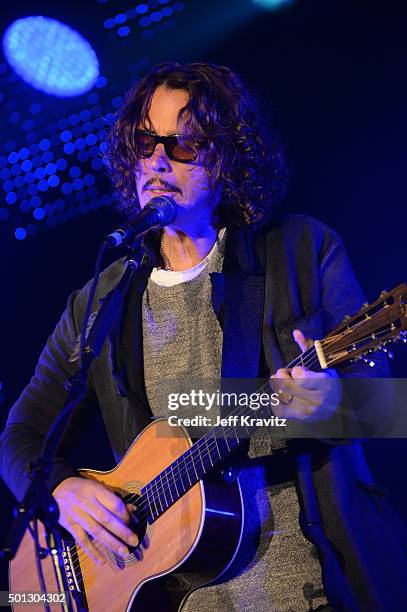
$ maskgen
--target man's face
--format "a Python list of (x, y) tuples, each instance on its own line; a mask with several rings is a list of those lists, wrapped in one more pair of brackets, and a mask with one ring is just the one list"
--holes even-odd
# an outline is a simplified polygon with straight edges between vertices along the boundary
[[(191, 223), (195, 224), (198, 219), (210, 219), (209, 211), (213, 209), (219, 202), (219, 190), (214, 189), (210, 177), (200, 161), (200, 155), (193, 163), (183, 163), (171, 160), (166, 153), (163, 143), (158, 143), (151, 157), (140, 159), (136, 171), (137, 191), (141, 209), (153, 198), (157, 196), (167, 195), (175, 200), (179, 207), (175, 227), (180, 224), (181, 229), (185, 229), (185, 224)], [(148, 115), (150, 125), (141, 125), (140, 129), (147, 129), (160, 136), (166, 136), (183, 133), (183, 125), (178, 119), (179, 112), (188, 102), (188, 93), (184, 90), (177, 90), (161, 85), (154, 91)]]

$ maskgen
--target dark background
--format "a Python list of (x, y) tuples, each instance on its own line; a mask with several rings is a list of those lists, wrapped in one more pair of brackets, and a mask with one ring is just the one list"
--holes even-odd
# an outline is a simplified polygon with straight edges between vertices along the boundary
[[(130, 2), (118, 1), (60, 2), (21, 2), (0, 17), (1, 33), (17, 17), (40, 14), (59, 19), (77, 30), (90, 41), (99, 58), (101, 72), (108, 84), (98, 90), (102, 118), (115, 111), (112, 99), (123, 95), (128, 86), (158, 61), (174, 59), (182, 61), (202, 60), (228, 64), (268, 103), (273, 124), (286, 145), (290, 171), (290, 185), (286, 203), (287, 211), (306, 213), (324, 220), (343, 236), (361, 284), (370, 301), (384, 288), (390, 288), (406, 279), (406, 236), (405, 221), (407, 161), (406, 150), (407, 69), (406, 16), (405, 2), (342, 0), (298, 0), (273, 12), (254, 7), (249, 0), (187, 1), (173, 18), (151, 28), (153, 34), (143, 39), (143, 28), (133, 19), (129, 36), (122, 38), (103, 25), (105, 20), (134, 6)], [(0, 202), (8, 211), (8, 218), (0, 221), (1, 300), (0, 405), (3, 422), (11, 405), (28, 382), (43, 344), (60, 316), (69, 293), (91, 278), (99, 239), (120, 221), (111, 205), (108, 182), (101, 170), (95, 171), (98, 206), (78, 212), (78, 203), (53, 189), (42, 195), (44, 204), (66, 199), (65, 212), (51, 211), (43, 221), (33, 221), (32, 210), (20, 211), (18, 201), (13, 206)], [(30, 105), (39, 100), (43, 110), (34, 118), (37, 141), (46, 136), (48, 125), (90, 106), (87, 94), (74, 98), (56, 98), (35, 90), (16, 77), (1, 57), (4, 67), (0, 77), (1, 113), (0, 155), (7, 155), (6, 141), (14, 140), (17, 148), (24, 146), (26, 135), (19, 123), (10, 123), (8, 118), (13, 108), (28, 118)], [(406, 496), (402, 488), (406, 441), (402, 439), (368, 442), (367, 451), (374, 475), (389, 491), (390, 499), (402, 516), (407, 517)], [(395, 377), (406, 377), (407, 353), (397, 347), (392, 370)], [(2, 484), (2, 538), (8, 524), (12, 498)], [(14, 236), (15, 228), (31, 226), (31, 235), (19, 242)], [(55, 156), (65, 156), (55, 138)], [(67, 157), (68, 164), (89, 167)]]

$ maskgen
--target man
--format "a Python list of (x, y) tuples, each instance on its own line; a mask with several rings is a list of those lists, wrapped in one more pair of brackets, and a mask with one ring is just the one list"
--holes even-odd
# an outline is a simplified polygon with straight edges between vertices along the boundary
[[(176, 220), (146, 243), (146, 254), (115, 333), (92, 367), (85, 404), (99, 403), (116, 460), (121, 459), (136, 435), (154, 416), (167, 415), (161, 378), (255, 378), (275, 373), (281, 400), (275, 414), (292, 419), (319, 419), (332, 395), (331, 372), (322, 374), (305, 367), (284, 370), (284, 365), (309, 345), (310, 338), (319, 338), (364, 302), (340, 239), (327, 226), (307, 217), (272, 218), (273, 207), (283, 194), (286, 176), (283, 156), (276, 142), (269, 139), (254, 104), (236, 75), (227, 68), (206, 64), (165, 64), (156, 68), (132, 88), (110, 134), (107, 161), (121, 209), (131, 215), (157, 195), (169, 195), (177, 204)], [(344, 442), (308, 442), (255, 439), (240, 475), (246, 519), (242, 542), (235, 560), (218, 584), (198, 589), (187, 598), (183, 610), (325, 610), (386, 610), (399, 601), (398, 572), (402, 572), (395, 535), (385, 519), (387, 510), (370, 480), (358, 446)], [(90, 285), (70, 297), (67, 309), (40, 358), (36, 374), (11, 411), (1, 442), (1, 472), (16, 497), (23, 497), (25, 465), (37, 455), (43, 439), (65, 398), (63, 383), (76, 369), (72, 353), (82, 321)], [(60, 522), (98, 564), (105, 560), (89, 535), (123, 556), (138, 540), (128, 526), (131, 508), (101, 484), (81, 478), (62, 453), (49, 480), (60, 509)], [(103, 272), (94, 303), (114, 287), (123, 271), (122, 259)], [(384, 530), (388, 549), (397, 564), (391, 569), (374, 555), (375, 547), (369, 538)], [(81, 428), (81, 412), (76, 412), (70, 433)], [(348, 369), (347, 375), (362, 376), (367, 372), (363, 367)], [(376, 365), (375, 376), (386, 375), (385, 365)]]

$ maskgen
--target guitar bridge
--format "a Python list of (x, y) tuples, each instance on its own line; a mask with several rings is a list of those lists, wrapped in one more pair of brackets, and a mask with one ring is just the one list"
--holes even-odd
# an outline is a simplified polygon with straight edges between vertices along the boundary
[(62, 554), (63, 558), (64, 566), (68, 584), (70, 591), (75, 591), (73, 590), (81, 591), (79, 584), (73, 564), (72, 557), (72, 546), (67, 545), (65, 549)]
[(66, 578), (68, 583), (68, 587), (73, 598), (74, 598), (78, 611), (85, 611), (89, 610), (87, 603), (80, 566), (76, 560), (76, 569), (74, 561), (77, 557), (76, 545), (71, 546), (65, 543), (65, 549), (62, 553)]

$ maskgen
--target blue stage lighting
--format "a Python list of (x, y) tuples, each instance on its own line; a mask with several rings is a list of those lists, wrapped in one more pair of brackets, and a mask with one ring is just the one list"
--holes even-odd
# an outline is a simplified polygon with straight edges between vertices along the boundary
[(49, 149), (50, 145), (50, 141), (47, 139), (42, 139), (39, 143), (39, 148), (41, 151), (45, 151)]
[(30, 107), (30, 112), (32, 115), (36, 115), (40, 113), (42, 109), (42, 105), (39, 103), (33, 103)]
[(43, 192), (47, 191), (49, 187), (49, 183), (44, 179), (43, 179), (38, 182), (38, 190), (42, 192)]
[(10, 191), (11, 192), (7, 193), (6, 198), (5, 198), (7, 203), (11, 205), (15, 203), (17, 200), (17, 196), (14, 192)]
[(127, 19), (127, 15), (123, 13), (116, 15), (114, 19), (116, 24), (120, 24), (125, 23)]
[(19, 151), (19, 158), (22, 160), (26, 160), (29, 156), (29, 152), (28, 148), (24, 147)]
[(45, 176), (45, 168), (41, 167), (38, 167), (35, 172), (34, 174), (37, 179), (43, 179)]
[(48, 163), (45, 169), (46, 174), (51, 175), (55, 174), (56, 172), (57, 167), (56, 166), (54, 163)]
[(88, 145), (95, 145), (97, 141), (96, 135), (92, 133), (88, 135), (85, 140)]
[(38, 190), (37, 186), (33, 183), (31, 184), (30, 184), (27, 190), (30, 195), (32, 196), (37, 195), (38, 191)]
[(30, 119), (28, 119), (23, 122), (22, 126), (25, 131), (31, 131), (34, 126), (34, 122)]
[(89, 109), (85, 109), (81, 111), (79, 115), (80, 115), (80, 119), (84, 122), (89, 121), (90, 117), (91, 119), (91, 114)]
[(65, 130), (61, 132), (60, 137), (60, 138), (62, 142), (67, 142), (72, 139), (72, 134), (70, 130)]
[[(92, 88), (99, 76), (99, 65), (97, 57), (90, 44), (77, 32), (68, 26), (54, 19), (41, 16), (31, 16), (14, 21), (6, 31), (3, 37), (3, 49), (8, 62), (20, 77), (35, 88), (54, 95), (64, 97), (80, 95), (88, 91)], [(36, 107), (31, 112), (35, 114)]]
[(69, 171), (69, 173), (72, 178), (76, 178), (80, 177), (81, 173), (81, 169), (80, 168), (76, 166), (72, 166)]
[(14, 151), (10, 153), (8, 157), (8, 161), (12, 164), (16, 163), (18, 161), (19, 157), (18, 153)]
[(22, 170), (25, 172), (29, 172), (32, 168), (32, 164), (31, 160), (27, 160), (29, 159), (26, 160), (25, 159), (21, 165)]
[(19, 113), (15, 111), (11, 113), (9, 117), (9, 122), (13, 124), (18, 122), (19, 121), (21, 117)]
[(23, 228), (17, 228), (15, 231), (15, 236), (17, 240), (24, 240), (27, 234), (25, 229)]
[(9, 192), (10, 192), (13, 190), (14, 186), (14, 182), (11, 180), (7, 180), (3, 183), (3, 187), (4, 191)]
[(96, 81), (95, 85), (96, 85), (97, 88), (102, 88), (106, 86), (107, 84), (107, 79), (104, 77), (99, 77)]
[(40, 208), (36, 208), (33, 213), (33, 217), (37, 220), (41, 220), (45, 217), (45, 213), (44, 209)]
[(56, 187), (59, 185), (60, 181), (59, 177), (56, 175), (51, 175), (48, 179), (48, 183), (50, 187)]
[(85, 148), (86, 144), (85, 140), (82, 138), (78, 138), (75, 142), (75, 146), (77, 150), (81, 150)]
[(122, 26), (124, 27), (120, 27), (117, 31), (118, 36), (123, 37), (128, 36), (130, 32), (130, 28), (127, 26)]
[(41, 158), (44, 163), (48, 163), (52, 161), (54, 157), (53, 153), (51, 151), (47, 150), (41, 156)]
[(141, 4), (137, 6), (136, 9), (139, 14), (143, 14), (147, 12), (148, 12), (148, 5), (146, 4)]
[(67, 165), (67, 163), (65, 159), (63, 158), (59, 158), (56, 162), (56, 166), (58, 170), (63, 171), (66, 169)]
[(67, 154), (71, 154), (75, 151), (75, 147), (73, 143), (72, 142), (68, 142), (64, 145), (63, 149), (66, 155)]
[(61, 190), (64, 195), (68, 195), (68, 194), (72, 193), (72, 185), (69, 183), (64, 183), (61, 188)]
[(269, 10), (274, 10), (278, 9), (283, 6), (286, 5), (292, 4), (293, 0), (252, 0), (253, 4), (254, 4), (262, 8)]

